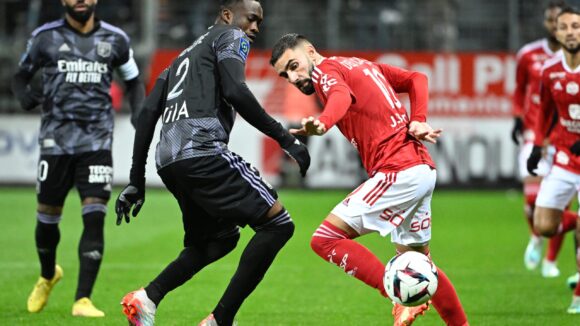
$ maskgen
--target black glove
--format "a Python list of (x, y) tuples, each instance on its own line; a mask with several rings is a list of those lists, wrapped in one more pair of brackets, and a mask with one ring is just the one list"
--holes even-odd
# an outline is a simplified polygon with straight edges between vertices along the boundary
[(513, 141), (516, 145), (519, 145), (519, 141), (518, 137), (521, 137), (523, 133), (524, 128), (523, 121), (520, 117), (515, 117), (514, 120), (514, 125), (511, 132), (511, 136)]
[(115, 210), (117, 215), (117, 219), (116, 224), (121, 225), (123, 216), (125, 217), (125, 220), (128, 224), (130, 221), (129, 212), (134, 204), (134, 207), (132, 212), (132, 216), (136, 217), (142, 207), (144, 203), (145, 197), (145, 186), (136, 186), (132, 184), (128, 184), (122, 191), (119, 195), (116, 201)]
[(289, 145), (283, 148), (286, 154), (290, 156), (294, 161), (296, 161), (300, 168), (300, 174), (304, 177), (310, 165), (310, 156), (307, 147), (297, 139), (293, 139), (295, 140)]
[(25, 111), (29, 111), (37, 107), (43, 100), (43, 96), (41, 91), (33, 90), (32, 89), (23, 94), (26, 94), (20, 98), (19, 99), (21, 106)]
[(538, 175), (534, 172), (537, 168), (540, 160), (541, 160), (542, 156), (542, 147), (538, 146), (534, 146), (530, 155), (527, 161), (527, 169), (530, 175), (534, 176)]
[(570, 148), (571, 153), (575, 155), (575, 156), (579, 156), (580, 154), (580, 140), (578, 141), (576, 141)]

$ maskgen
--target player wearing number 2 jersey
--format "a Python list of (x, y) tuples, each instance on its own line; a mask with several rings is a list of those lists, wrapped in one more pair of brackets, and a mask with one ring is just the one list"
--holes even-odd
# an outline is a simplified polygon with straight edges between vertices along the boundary
[[(434, 165), (422, 140), (435, 142), (441, 131), (432, 129), (426, 122), (428, 94), (426, 75), (356, 58), (332, 57), (326, 58), (317, 53), (313, 45), (299, 34), (289, 34), (282, 37), (273, 48), (271, 63), (279, 75), (308, 95), (316, 93), (324, 104), (324, 110), (318, 118), (311, 117), (303, 119), (301, 129), (292, 129), (292, 133), (300, 135), (321, 135), (336, 125), (342, 133), (357, 149), (370, 178), (336, 206), (315, 232), (312, 238), (311, 245), (314, 251), (325, 260), (339, 266), (348, 274), (379, 290), (387, 298), (383, 283), (384, 265), (371, 251), (352, 239), (368, 233), (379, 232), (383, 237), (390, 233), (398, 252), (413, 250), (429, 255), (428, 243), (431, 236), (431, 213), (430, 204), (436, 177)], [(444, 273), (439, 269), (439, 289), (431, 300), (441, 316), (448, 325), (467, 325), (467, 319), (453, 286)], [(416, 307), (394, 306), (395, 325), (409, 325), (429, 308), (427, 304)], [(411, 104), (410, 117), (395, 93), (409, 93)]]
[(277, 198), (277, 192), (259, 176), (259, 172), (239, 156), (228, 149), (228, 143), (236, 112), (257, 129), (276, 140), (285, 151), (297, 161), (304, 176), (311, 161), (306, 147), (264, 111), (245, 83), (244, 68), (250, 49), (250, 43), (258, 33), (263, 14), (260, 2), (253, 0), (223, 0), (216, 23), (179, 55), (159, 77), (140, 117), (136, 132), (130, 183), (119, 196), (116, 205), (119, 224), (124, 216), (129, 223), (129, 213), (134, 204), (133, 217), (137, 214), (144, 202), (145, 168), (147, 153), (158, 119), (162, 124), (156, 158), (158, 173), (180, 205), (185, 234), (184, 248), (176, 259), (172, 262), (145, 288), (128, 294), (121, 300), (130, 325), (153, 325), (156, 308), (167, 293), (177, 288), (206, 266), (226, 255), (234, 249), (240, 236), (239, 226), (249, 226), (256, 232), (245, 248), (236, 271), (215, 309), (200, 325), (207, 326), (230, 326), (239, 308), (260, 282), (277, 254), (293, 234), (294, 226), (289, 214)]

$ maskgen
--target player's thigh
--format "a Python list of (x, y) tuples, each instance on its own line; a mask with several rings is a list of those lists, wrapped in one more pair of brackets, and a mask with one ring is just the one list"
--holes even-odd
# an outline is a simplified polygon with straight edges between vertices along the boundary
[(105, 150), (89, 152), (74, 155), (76, 158), (75, 183), (82, 201), (91, 197), (102, 199), (106, 202), (110, 199), (112, 189), (111, 186), (113, 174), (112, 159), (112, 155), (111, 151)]
[(233, 152), (228, 152), (210, 158), (211, 173), (197, 179), (198, 186), (193, 191), (198, 203), (211, 214), (242, 226), (255, 223), (267, 215), (271, 208), (277, 204), (277, 193), (270, 184), (263, 179), (257, 169)]
[(563, 169), (557, 166), (554, 166), (548, 175), (544, 177), (541, 183), (539, 192), (535, 204), (537, 208), (539, 207), (555, 209), (563, 211), (573, 197), (577, 190), (579, 185), (578, 179), (578, 175)]
[[(523, 180), (531, 176), (527, 170), (527, 161), (532, 151), (534, 145), (530, 142), (523, 144), (520, 148), (518, 155), (518, 165), (520, 177)], [(553, 164), (553, 157), (555, 152), (555, 148), (549, 144), (546, 148), (543, 156), (538, 165), (536, 172), (538, 176), (542, 177), (548, 174)]]
[(72, 155), (41, 155), (38, 163), (37, 180), (37, 202), (43, 206), (63, 207), (67, 195), (74, 183), (74, 160)]
[[(423, 215), (416, 217), (424, 219), (430, 218), (430, 204), (422, 198), (431, 194), (435, 184), (435, 171), (426, 165), (419, 165), (397, 173), (378, 173), (358, 188), (332, 210), (332, 214), (340, 218), (353, 229), (362, 235), (371, 232), (378, 232), (383, 236), (396, 231), (401, 225), (406, 226), (405, 221), (414, 217), (417, 210), (429, 212), (429, 216)], [(428, 230), (419, 234), (424, 237), (414, 237), (413, 243), (427, 242), (430, 237), (430, 226)]]

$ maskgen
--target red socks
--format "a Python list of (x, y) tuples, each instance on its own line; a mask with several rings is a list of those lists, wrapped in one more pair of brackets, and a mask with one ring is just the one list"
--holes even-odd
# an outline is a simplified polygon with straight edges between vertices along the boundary
[(341, 268), (349, 275), (353, 276), (379, 291), (383, 296), (388, 298), (383, 283), (383, 278), (385, 266), (376, 256), (365, 247), (357, 242), (350, 239), (345, 232), (325, 220), (315, 232), (311, 240), (311, 246), (314, 252), (327, 261)]
[[(345, 232), (325, 220), (315, 232), (311, 240), (311, 246), (315, 253), (327, 261), (341, 268), (348, 274), (355, 277), (370, 286), (380, 291), (383, 296), (389, 298), (384, 289), (383, 278), (385, 265), (371, 252), (366, 248), (357, 242), (349, 238)], [(433, 305), (447, 325), (458, 326), (468, 325), (467, 318), (454, 288), (452, 284), (443, 271), (438, 268), (438, 289), (432, 300)]]
[(437, 268), (438, 274), (438, 288), (431, 300), (433, 305), (443, 320), (445, 321), (446, 325), (457, 326), (467, 325), (467, 318), (461, 304), (456, 292), (451, 282), (440, 268)]

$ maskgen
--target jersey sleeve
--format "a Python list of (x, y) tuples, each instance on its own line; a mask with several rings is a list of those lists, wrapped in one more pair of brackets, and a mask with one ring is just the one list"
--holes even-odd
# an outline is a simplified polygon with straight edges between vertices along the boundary
[(426, 122), (427, 118), (428, 102), (428, 81), (427, 76), (419, 72), (407, 70), (385, 64), (378, 64), (384, 76), (392, 87), (395, 92), (400, 93), (408, 93), (410, 102), (411, 121)]
[(250, 51), (250, 43), (244, 32), (238, 29), (229, 29), (219, 36), (214, 43), (214, 51), (215, 51), (218, 63), (229, 58), (237, 60), (245, 64)]
[(163, 71), (158, 77), (154, 86), (150, 94), (146, 99), (138, 119), (134, 140), (132, 164), (130, 175), (130, 182), (135, 185), (140, 185), (144, 184), (145, 169), (148, 151), (154, 135), (156, 124), (163, 111), (165, 104), (165, 100), (167, 92), (167, 83), (169, 68)]
[(319, 84), (321, 90), (327, 100), (322, 113), (317, 119), (324, 124), (326, 129), (328, 130), (344, 117), (350, 107), (356, 100), (354, 93), (345, 80), (340, 70), (336, 67), (332, 65), (326, 65), (323, 70), (315, 68), (313, 72), (313, 81)]
[(41, 60), (42, 39), (41, 34), (34, 35), (34, 33), (28, 41), (26, 49), (19, 62), (19, 69), (18, 73), (26, 75), (31, 78), (38, 69), (42, 65)]
[(516, 69), (516, 73), (515, 88), (512, 101), (512, 112), (514, 116), (518, 117), (522, 117), (524, 113), (524, 104), (526, 93), (526, 88), (528, 83), (527, 62), (527, 57), (524, 55), (519, 55), (517, 60)]
[(549, 73), (544, 70), (542, 74), (540, 89), (540, 108), (538, 111), (538, 116), (536, 120), (536, 125), (534, 129), (535, 132), (534, 145), (539, 146), (543, 146), (545, 138), (548, 136), (548, 131), (550, 127), (552, 121), (551, 117), (553, 113), (552, 109), (556, 106), (550, 89), (550, 82)]
[(122, 79), (126, 81), (131, 80), (139, 76), (139, 70), (135, 60), (133, 56), (133, 50), (131, 47), (129, 38), (121, 35), (117, 44), (119, 48), (118, 56), (113, 62), (113, 66), (117, 68), (117, 70), (120, 75)]

